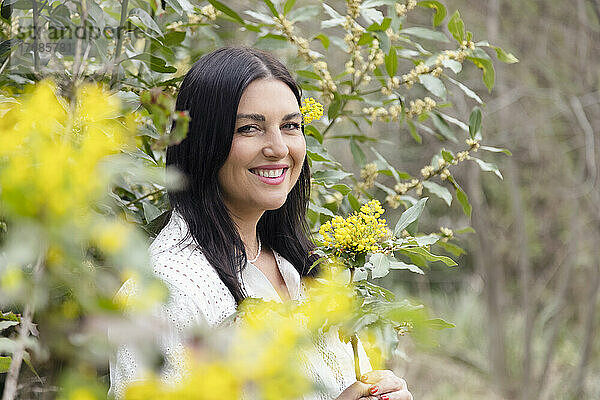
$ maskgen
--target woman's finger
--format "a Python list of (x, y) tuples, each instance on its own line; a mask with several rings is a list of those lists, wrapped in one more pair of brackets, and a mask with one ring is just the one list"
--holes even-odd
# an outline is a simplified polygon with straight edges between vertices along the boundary
[(351, 400), (360, 399), (364, 397), (371, 397), (371, 393), (369, 389), (373, 386), (368, 384), (358, 381), (348, 387), (342, 392), (338, 398), (340, 400)]
[(379, 395), (408, 389), (405, 380), (396, 376), (392, 371), (386, 370), (375, 370), (377, 371), (372, 371), (365, 374), (361, 377), (361, 382), (371, 384), (369, 391), (371, 395)]
[(407, 389), (403, 390), (387, 393), (380, 396), (378, 397), (382, 400), (413, 400), (413, 396), (412, 395)]

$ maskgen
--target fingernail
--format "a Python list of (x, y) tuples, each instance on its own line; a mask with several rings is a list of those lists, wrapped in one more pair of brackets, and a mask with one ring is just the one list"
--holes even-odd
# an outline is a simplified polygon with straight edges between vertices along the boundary
[(372, 386), (369, 390), (370, 393), (372, 394), (376, 394), (378, 391), (379, 390), (377, 386)]
[(362, 375), (360, 379), (362, 382), (366, 383), (368, 379), (368, 376), (364, 375)]
[(386, 395), (382, 395), (381, 398), (381, 400), (389, 400), (389, 397)]

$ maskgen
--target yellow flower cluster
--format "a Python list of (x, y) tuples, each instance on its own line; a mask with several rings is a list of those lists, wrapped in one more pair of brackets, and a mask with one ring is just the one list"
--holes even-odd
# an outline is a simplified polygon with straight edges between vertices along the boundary
[(322, 331), (345, 322), (359, 306), (354, 294), (354, 289), (347, 285), (347, 278), (332, 276), (306, 282), (306, 298), (299, 302), (267, 302), (249, 298), (240, 304), (240, 313), (232, 325), (215, 331), (211, 331), (210, 335), (220, 340), (199, 343), (232, 343), (225, 349), (212, 349), (208, 346), (187, 349), (186, 368), (189, 372), (177, 386), (167, 386), (157, 377), (129, 385), (125, 395), (125, 400), (180, 399), (214, 400), (221, 399), (258, 398), (266, 400), (295, 399), (318, 390), (303, 372), (302, 364)]
[(108, 176), (102, 172), (101, 165), (102, 159), (126, 147), (133, 137), (135, 123), (133, 115), (121, 117), (119, 101), (96, 85), (86, 85), (79, 88), (74, 105), (56, 95), (56, 86), (48, 81), (42, 81), (19, 98), (19, 102), (11, 103), (1, 112), (5, 113), (0, 120), (0, 179), (2, 186), (0, 193), (0, 205), (11, 215), (37, 218), (49, 223), (73, 215), (89, 212), (89, 204), (103, 195), (108, 181)]
[(378, 218), (384, 211), (379, 201), (375, 199), (363, 205), (360, 209), (360, 212), (352, 214), (345, 219), (340, 216), (336, 217), (322, 225), (319, 232), (322, 235), (324, 244), (336, 250), (339, 255), (345, 252), (357, 253), (366, 252), (377, 252), (382, 249), (379, 243), (388, 233), (385, 219)]
[(311, 123), (313, 121), (319, 120), (323, 115), (324, 110), (323, 105), (317, 102), (314, 98), (310, 97), (302, 100), (302, 107), (299, 109), (303, 116), (304, 123), (307, 124)]

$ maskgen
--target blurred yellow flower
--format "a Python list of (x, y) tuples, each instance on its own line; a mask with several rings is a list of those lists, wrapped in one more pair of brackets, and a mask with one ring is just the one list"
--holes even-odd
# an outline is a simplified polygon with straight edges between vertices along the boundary
[(6, 114), (0, 119), (0, 179), (2, 183), (0, 202), (10, 215), (29, 217), (51, 224), (72, 214), (89, 211), (89, 205), (105, 193), (108, 176), (101, 171), (100, 163), (108, 155), (117, 153), (131, 143), (135, 126), (134, 116), (120, 116), (118, 99), (96, 84), (85, 84), (78, 89), (75, 103), (72, 107), (67, 100), (56, 94), (58, 88), (50, 81), (41, 81), (5, 109)]

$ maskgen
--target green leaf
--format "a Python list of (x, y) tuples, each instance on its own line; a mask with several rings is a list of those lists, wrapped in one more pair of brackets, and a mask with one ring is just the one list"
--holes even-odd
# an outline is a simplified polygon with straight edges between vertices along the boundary
[(306, 140), (306, 144), (307, 152), (310, 156), (312, 160), (319, 161), (323, 161), (332, 162), (332, 160), (326, 149), (322, 145), (316, 138), (311, 136), (307, 136), (305, 140)]
[(481, 135), (482, 113), (480, 107), (474, 107), (470, 115), (469, 122), (469, 132), (471, 139), (481, 140), (482, 136)]
[(316, 181), (320, 181), (326, 183), (338, 183), (340, 180), (352, 175), (353, 174), (338, 170), (327, 170), (325, 171), (316, 171), (312, 174), (312, 178)]
[(390, 266), (390, 261), (386, 255), (382, 253), (376, 253), (372, 254), (367, 265), (370, 264), (372, 277), (374, 279), (386, 276), (389, 272)]
[(368, 272), (363, 268), (356, 268), (355, 271), (353, 278), (353, 282), (356, 282), (366, 280), (368, 277)]
[(428, 235), (416, 236), (409, 241), (411, 243), (416, 243), (417, 246), (422, 247), (429, 246), (439, 241), (441, 237), (437, 234), (430, 234)]
[(426, 28), (420, 27), (411, 27), (398, 31), (398, 34), (404, 34), (414, 36), (423, 39), (435, 41), (443, 42), (445, 43), (450, 41), (448, 39), (443, 33)]
[(309, 209), (318, 214), (324, 214), (333, 217), (335, 216), (332, 211), (324, 207), (317, 205), (312, 202), (309, 202)]
[(322, 144), (323, 140), (323, 137), (319, 130), (312, 125), (306, 125), (308, 126), (304, 126), (304, 133), (311, 136), (315, 138)]
[(396, 52), (395, 47), (391, 46), (389, 53), (385, 55), (385, 63), (386, 71), (390, 77), (391, 77), (395, 76), (397, 70), (398, 64), (398, 60)]
[(442, 65), (447, 68), (449, 68), (456, 74), (458, 74), (462, 69), (462, 64), (459, 62), (455, 60), (449, 59), (445, 59), (442, 61)]
[(431, 118), (434, 125), (442, 136), (447, 139), (453, 142), (457, 143), (458, 141), (454, 133), (446, 121), (442, 118), (435, 112), (428, 113)]
[(294, 9), (289, 13), (288, 18), (290, 21), (297, 22), (307, 21), (313, 19), (319, 15), (321, 11), (321, 7), (317, 5), (308, 5), (310, 6), (301, 7)]
[(448, 29), (449, 31), (457, 41), (458, 43), (462, 44), (463, 40), (465, 40), (465, 30), (464, 23), (461, 18), (458, 9), (452, 16), (448, 24)]
[(140, 8), (133, 8), (129, 13), (129, 18), (135, 16), (140, 19), (143, 25), (144, 25), (161, 36), (163, 35), (162, 31), (156, 23), (148, 13), (144, 10)]
[(475, 229), (469, 226), (455, 231), (457, 234), (476, 233)]
[(483, 150), (496, 153), (501, 152), (511, 156), (512, 154), (508, 149), (492, 147), (490, 146), (480, 146), (480, 149)]
[(442, 157), (447, 163), (451, 163), (454, 161), (454, 157), (452, 153), (451, 152), (444, 149), (442, 149), (441, 153)]
[(414, 247), (410, 248), (403, 248), (399, 251), (417, 254), (423, 256), (426, 260), (431, 262), (440, 261), (444, 263), (448, 266), (456, 266), (457, 264), (455, 261), (448, 257), (444, 256), (434, 255), (424, 248), (420, 247)]
[(245, 23), (243, 19), (234, 11), (230, 8), (221, 2), (217, 0), (208, 0), (208, 1), (213, 7), (227, 15), (233, 19), (237, 22), (241, 24)]
[(402, 231), (410, 224), (418, 219), (425, 207), (425, 204), (428, 198), (421, 198), (417, 203), (406, 210), (400, 217), (395, 227), (394, 232), (395, 236), (400, 236)]
[(430, 8), (436, 11), (433, 16), (433, 26), (435, 27), (440, 25), (443, 21), (447, 14), (446, 7), (441, 3), (437, 1), (431, 1), (421, 1), (416, 4), (421, 7)]
[(329, 106), (327, 111), (328, 119), (331, 121), (336, 118), (339, 114), (340, 110), (342, 106), (342, 101), (339, 95), (335, 94), (334, 95), (334, 99)]
[(426, 326), (433, 329), (440, 330), (450, 328), (454, 328), (455, 326), (456, 325), (447, 322), (442, 319), (438, 318), (434, 318), (436, 319), (430, 319), (425, 321)]
[(502, 48), (495, 46), (491, 46), (496, 52), (496, 54), (499, 60), (505, 63), (511, 64), (512, 63), (516, 63), (520, 61), (511, 53), (506, 53)]
[(245, 10), (244, 13), (264, 23), (265, 24), (270, 25), (274, 24), (273, 18), (265, 14), (251, 10)]
[(393, 166), (389, 164), (387, 160), (380, 154), (371, 146), (368, 146), (371, 150), (377, 157), (388, 170), (389, 170), (396, 181), (396, 182), (400, 182), (400, 177), (398, 172)]
[[(345, 196), (346, 195), (352, 190), (351, 188), (344, 184), (336, 184), (330, 187), (333, 189), (339, 192), (343, 195)], [(328, 187), (327, 185), (324, 186)]]
[(163, 73), (172, 73), (177, 72), (176, 68), (172, 66), (167, 66), (165, 60), (161, 58), (148, 53), (142, 53), (137, 55), (130, 58), (133, 59), (140, 60), (147, 64), (150, 69), (156, 72)]
[(419, 75), (419, 80), (422, 85), (430, 92), (436, 96), (445, 100), (447, 93), (446, 88), (441, 79), (432, 75), (428, 74)]
[(324, 21), (321, 22), (321, 28), (328, 28), (340, 25), (341, 26), (345, 21), (345, 17), (344, 17), (338, 13), (331, 7), (325, 3), (322, 3), (322, 5), (325, 10), (332, 18), (328, 20)]
[(287, 0), (284, 5), (284, 11), (283, 9), (284, 15), (287, 15), (291, 10), (295, 4), (296, 2), (296, 0)]
[(465, 85), (460, 82), (455, 80), (448, 76), (446, 76), (447, 79), (458, 86), (467, 96), (475, 100), (480, 104), (484, 104), (483, 103), (479, 96), (472, 90)]
[(431, 193), (442, 199), (449, 207), (452, 201), (452, 195), (449, 190), (442, 186), (434, 182), (430, 181), (423, 181), (422, 183), (425, 188)]
[(318, 80), (319, 82), (321, 79), (321, 77), (316, 73), (312, 71), (302, 70), (297, 70), (296, 72), (298, 76), (302, 77), (302, 78)]
[(23, 42), (20, 40), (16, 39), (12, 38), (14, 39), (9, 39), (5, 40), (0, 43), (0, 57), (2, 58), (9, 54), (11, 52), (12, 48)]
[(355, 162), (358, 166), (362, 168), (366, 163), (366, 157), (364, 153), (353, 138), (351, 138), (350, 141), (350, 148)]
[(493, 172), (501, 179), (503, 179), (503, 177), (497, 166), (495, 164), (486, 162), (478, 158), (472, 157), (471, 156), (471, 160), (475, 161), (479, 166), (482, 171), (489, 172)]
[(370, 31), (386, 31), (390, 26), (392, 21), (391, 18), (386, 17), (381, 24), (375, 23), (372, 24), (365, 30)]
[(322, 44), (325, 49), (328, 49), (330, 44), (330, 40), (329, 40), (328, 36), (327, 36), (323, 34), (318, 34), (320, 35), (315, 36), (313, 40), (317, 40), (321, 41)]
[(11, 357), (9, 356), (0, 356), (0, 373), (5, 373), (9, 370), (11, 362)]
[(12, 326), (18, 325), (20, 323), (17, 321), (0, 321), (0, 331), (1, 331), (8, 328)]
[(390, 262), (390, 269), (406, 269), (412, 272), (420, 274), (424, 274), (423, 270), (417, 266), (413, 264), (408, 264), (401, 261), (395, 260), (394, 260)]
[(371, 24), (376, 23), (380, 25), (382, 24), (384, 20), (384, 16), (382, 12), (374, 8), (370, 8), (360, 7), (360, 15), (364, 18), (368, 25), (373, 25)]
[(361, 206), (360, 202), (359, 202), (353, 194), (349, 193), (347, 196), (347, 198), (351, 206), (354, 211), (359, 211)]
[(263, 1), (271, 11), (272, 15), (277, 17), (279, 16), (279, 12), (276, 9), (274, 5), (271, 0), (263, 0)]
[(174, 31), (168, 31), (161, 40), (165, 46), (172, 47), (178, 45), (185, 39), (186, 34), (185, 30), (184, 32)]
[(409, 120), (406, 120), (408, 126), (410, 131), (411, 135), (415, 141), (416, 142), (419, 144), (423, 143), (422, 142), (422, 137), (419, 135), (413, 122)]
[(469, 202), (468, 198), (466, 194), (454, 179), (451, 175), (447, 178), (451, 182), (455, 189), (457, 198), (463, 209), (463, 211), (466, 215), (470, 217), (471, 216), (472, 208)]
[(155, 206), (147, 202), (143, 202), (143, 206), (144, 216), (146, 220), (147, 223), (149, 223), (155, 219), (162, 214), (161, 210)]
[(483, 81), (490, 93), (494, 85), (495, 79), (495, 72), (492, 61), (488, 59), (477, 57), (466, 57), (472, 61), (474, 65), (481, 69), (483, 72)]
[(441, 247), (446, 251), (457, 257), (461, 255), (466, 253), (465, 250), (458, 246), (452, 243), (448, 242), (439, 241), (435, 244)]

